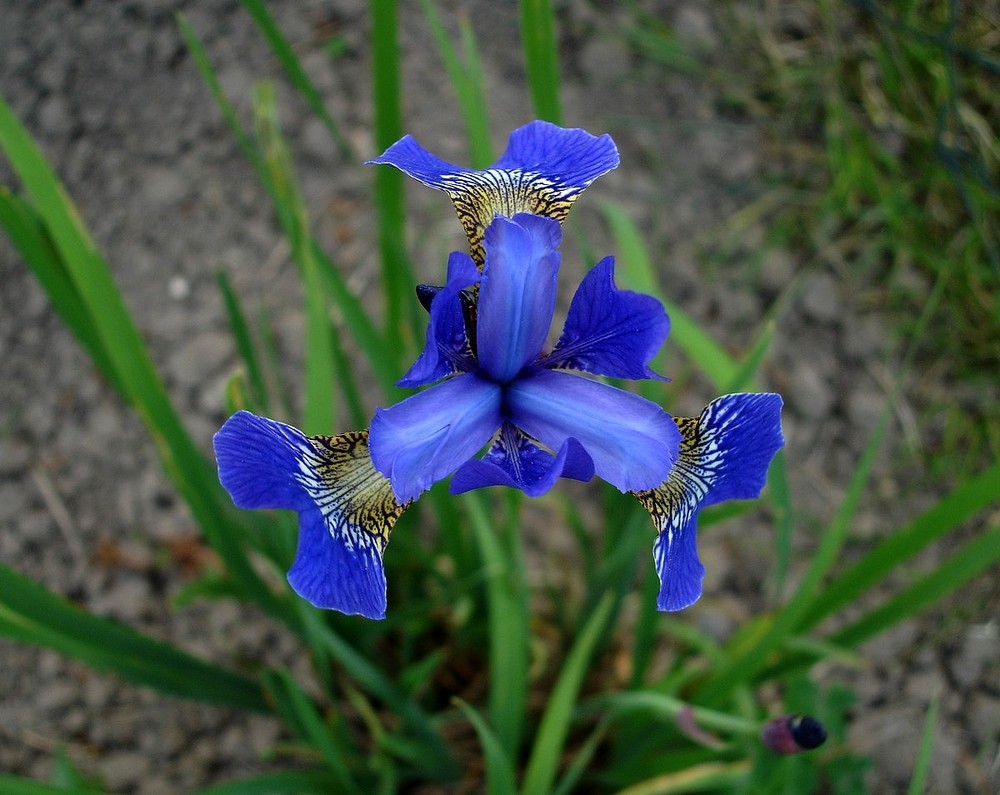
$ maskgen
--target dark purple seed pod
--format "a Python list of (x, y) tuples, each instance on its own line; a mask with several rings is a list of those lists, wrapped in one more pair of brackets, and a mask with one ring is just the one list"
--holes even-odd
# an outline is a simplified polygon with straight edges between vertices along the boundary
[(796, 754), (817, 748), (825, 742), (827, 733), (822, 724), (810, 715), (779, 715), (763, 725), (760, 734), (761, 743), (774, 753), (785, 755)]

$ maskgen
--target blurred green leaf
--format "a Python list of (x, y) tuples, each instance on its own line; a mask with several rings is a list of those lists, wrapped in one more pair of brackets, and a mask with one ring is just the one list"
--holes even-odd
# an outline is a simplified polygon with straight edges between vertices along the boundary
[(613, 594), (608, 592), (601, 600), (582, 628), (569, 651), (542, 716), (527, 765), (521, 792), (525, 795), (542, 795), (551, 791), (564, 750), (565, 742), (574, 713), (577, 698), (594, 651), (605, 629), (614, 604)]
[(315, 115), (319, 118), (338, 147), (343, 158), (349, 160), (354, 160), (355, 156), (349, 143), (325, 108), (321, 96), (303, 68), (300, 61), (293, 48), (276, 24), (269, 12), (263, 0), (241, 0), (244, 7), (258, 26), (293, 85), (304, 97)]
[(492, 795), (516, 794), (515, 774), (510, 760), (493, 731), (475, 709), (460, 698), (455, 697), (453, 700), (469, 720), (476, 732), (483, 750), (486, 775), (486, 792)]
[(270, 711), (259, 685), (251, 680), (196, 658), (168, 644), (148, 638), (121, 624), (83, 611), (34, 582), (0, 563), (0, 634), (21, 642), (49, 647), (83, 662), (97, 670), (112, 672), (131, 682), (169, 694), (219, 704), (262, 712)]
[(473, 30), (466, 14), (460, 8), (456, 15), (459, 27), (463, 52), (461, 57), (450, 40), (440, 17), (435, 9), (433, 0), (422, 0), (425, 15), (452, 85), (456, 93), (469, 142), (471, 168), (482, 169), (490, 165), (493, 160), (485, 87)]
[(558, 57), (559, 50), (556, 34), (555, 17), (550, 0), (519, 0), (521, 41), (527, 78), (531, 94), (535, 118), (561, 125), (560, 84)]

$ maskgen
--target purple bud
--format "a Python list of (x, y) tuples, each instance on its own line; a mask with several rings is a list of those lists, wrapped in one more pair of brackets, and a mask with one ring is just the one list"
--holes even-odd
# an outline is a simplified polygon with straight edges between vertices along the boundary
[(774, 753), (785, 755), (796, 754), (817, 748), (825, 742), (827, 734), (822, 724), (813, 717), (805, 715), (782, 715), (768, 721), (761, 729), (760, 738), (763, 745)]

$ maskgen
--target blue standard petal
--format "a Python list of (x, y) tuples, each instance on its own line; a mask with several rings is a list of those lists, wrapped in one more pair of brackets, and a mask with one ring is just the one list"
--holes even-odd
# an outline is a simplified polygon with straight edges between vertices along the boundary
[(248, 508), (290, 508), (298, 511), (300, 531), (296, 556), (287, 577), (296, 593), (318, 607), (380, 620), (386, 613), (386, 587), (382, 557), (391, 529), (406, 507), (395, 500), (389, 481), (375, 471), (368, 451), (367, 432), (354, 432), (335, 437), (307, 437), (294, 428), (241, 410), (228, 420), (214, 437), (220, 479), (238, 506)]
[(647, 364), (657, 353), (669, 333), (669, 319), (661, 303), (651, 296), (617, 289), (614, 282), (614, 259), (608, 256), (588, 272), (574, 295), (561, 336), (553, 352), (540, 363), (545, 367), (578, 370), (596, 375), (636, 380), (649, 378), (667, 380), (650, 369)]
[(438, 481), (446, 477), (471, 458), (488, 442), (502, 423), (500, 388), (471, 374), (461, 374), (433, 386), (386, 409), (378, 409), (370, 427), (371, 455), (376, 468), (391, 481), (396, 498), (401, 502), (414, 499)]
[(508, 415), (511, 422), (551, 449), (558, 450), (567, 439), (576, 438), (593, 460), (596, 474), (624, 492), (653, 488), (665, 480), (677, 457), (680, 434), (672, 418), (657, 405), (631, 393), (569, 373), (541, 370), (512, 383), (506, 390)]
[(477, 329), (477, 352), (480, 369), (498, 383), (506, 383), (517, 375), (523, 367), (537, 358), (545, 342), (555, 308), (557, 277), (560, 259), (557, 248), (561, 240), (561, 229), (554, 220), (519, 213), (512, 221), (498, 216), (490, 225), (485, 234), (486, 264), (480, 290)]
[(430, 318), (427, 326), (425, 347), (420, 356), (403, 378), (397, 382), (397, 386), (414, 388), (432, 383), (458, 371), (466, 371), (472, 368), (472, 354), (466, 334), (465, 321), (459, 297), (461, 291), (479, 281), (480, 274), (471, 258), (462, 252), (453, 252), (449, 259), (447, 285), (437, 291), (430, 303)]
[(727, 499), (750, 499), (758, 497), (765, 483), (770, 461), (783, 444), (780, 422), (781, 397), (773, 393), (725, 395), (711, 402), (697, 419), (675, 418), (682, 436), (679, 458), (666, 481), (654, 489), (635, 494), (650, 513), (658, 532), (653, 551), (654, 561), (661, 584), (657, 605), (659, 610), (676, 611), (693, 604), (701, 595), (704, 569), (697, 556), (696, 543), (697, 517), (702, 507)]

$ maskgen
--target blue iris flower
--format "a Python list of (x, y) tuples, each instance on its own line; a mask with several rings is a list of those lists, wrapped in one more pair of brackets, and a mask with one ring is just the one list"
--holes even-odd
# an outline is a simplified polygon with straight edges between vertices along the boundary
[(451, 196), (469, 235), (471, 255), (452, 253), (446, 286), (423, 294), (431, 312), (424, 351), (399, 385), (428, 388), (388, 408), (378, 409), (369, 430), (335, 436), (308, 436), (288, 425), (240, 410), (214, 436), (220, 480), (240, 508), (289, 508), (299, 513), (300, 541), (288, 578), (295, 591), (314, 605), (371, 618), (385, 617), (386, 587), (382, 557), (394, 523), (410, 503), (434, 483), (452, 475), (452, 493), (496, 485), (517, 488), (534, 497), (547, 492), (559, 477), (588, 480), (595, 474), (636, 497), (649, 511), (658, 531), (652, 553), (661, 584), (657, 605), (660, 610), (680, 610), (700, 598), (704, 571), (696, 552), (696, 521), (701, 508), (722, 500), (759, 497), (770, 461), (783, 443), (780, 424), (781, 397), (775, 394), (734, 394), (717, 398), (696, 418), (673, 418), (650, 401), (580, 374), (630, 379), (660, 378), (648, 365), (668, 334), (669, 322), (661, 304), (651, 297), (615, 288), (613, 258), (605, 258), (586, 275), (573, 298), (561, 336), (550, 351), (545, 346), (554, 311), (562, 220), (576, 196), (596, 177), (617, 165), (618, 155), (610, 138), (535, 122), (513, 133), (506, 154), (487, 171), (463, 170), (432, 157), (407, 136), (374, 162), (393, 165)]
[[(567, 370), (621, 378), (657, 377), (647, 366), (668, 333), (668, 318), (660, 303), (652, 297), (615, 289), (612, 258), (605, 259), (586, 275), (571, 304), (562, 336), (552, 351), (542, 355), (555, 307), (561, 229), (555, 220), (519, 213), (511, 219), (497, 217), (485, 232), (485, 267), (481, 275), (470, 256), (456, 252), (450, 259), (447, 285), (433, 298), (425, 350), (400, 385), (417, 387), (450, 377), (390, 408), (378, 410), (370, 426), (370, 449), (375, 468), (388, 478), (400, 503), (413, 499), (437, 481), (457, 472), (452, 484), (453, 493), (490, 485), (513, 486), (534, 497), (546, 492), (560, 475), (586, 481), (595, 473), (624, 492), (653, 489), (665, 480), (676, 459), (680, 440), (676, 424), (657, 404)], [(473, 305), (463, 292), (478, 285), (478, 301)], [(472, 457), (489, 442), (493, 442), (483, 460)]]

